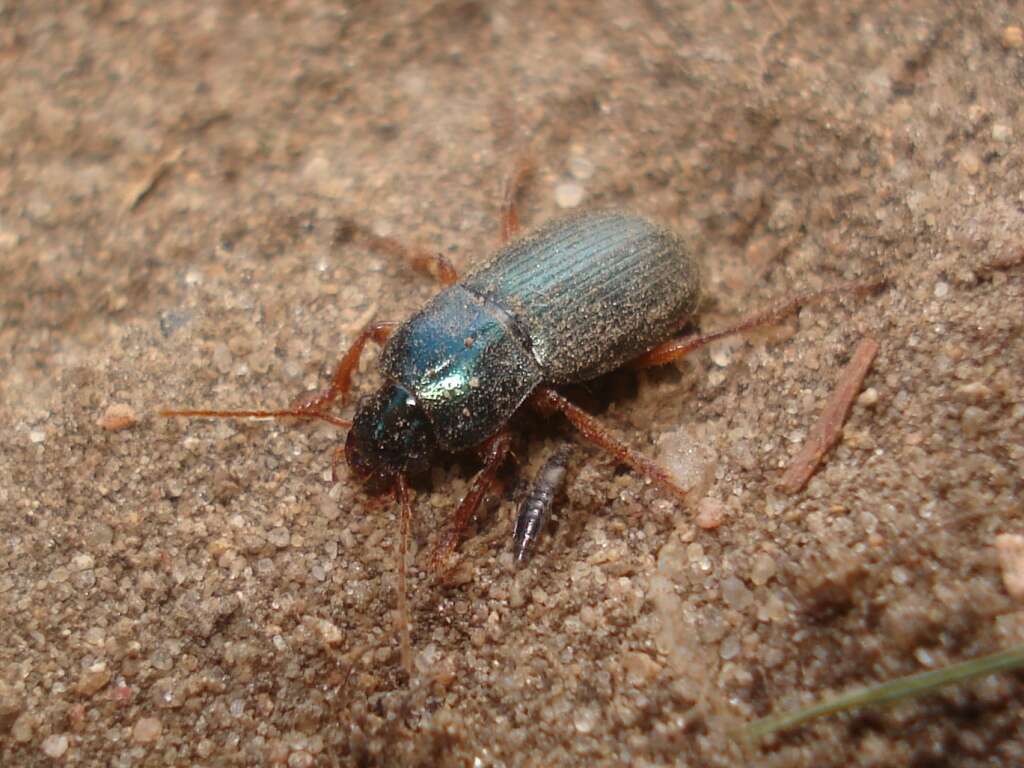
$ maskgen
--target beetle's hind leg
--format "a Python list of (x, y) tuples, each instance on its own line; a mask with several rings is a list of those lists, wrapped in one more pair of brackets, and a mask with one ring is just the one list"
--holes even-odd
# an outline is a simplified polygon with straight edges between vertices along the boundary
[(846, 283), (815, 291), (802, 293), (747, 316), (729, 327), (705, 334), (695, 334), (669, 340), (631, 361), (629, 367), (636, 369), (658, 366), (678, 359), (712, 342), (756, 328), (778, 322), (791, 315), (804, 306), (835, 296), (864, 294), (878, 289), (887, 282), (883, 277), (860, 282)]
[(687, 491), (677, 484), (665, 468), (632, 449), (617, 439), (598, 421), (553, 389), (541, 386), (531, 397), (530, 403), (543, 413), (560, 412), (576, 429), (584, 438), (671, 493), (681, 499), (686, 497)]

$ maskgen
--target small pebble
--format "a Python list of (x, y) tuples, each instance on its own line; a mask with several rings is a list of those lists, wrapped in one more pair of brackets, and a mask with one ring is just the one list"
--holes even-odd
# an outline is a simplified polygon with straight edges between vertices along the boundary
[(313, 617), (309, 617), (309, 623), (316, 631), (325, 645), (330, 646), (339, 644), (344, 638), (343, 634), (339, 628), (333, 623), (324, 619)]
[(130, 406), (126, 404), (111, 404), (97, 420), (97, 425), (102, 429), (109, 431), (120, 431), (128, 428), (134, 425), (138, 422), (138, 417), (134, 409)]
[(975, 175), (981, 170), (981, 162), (977, 154), (970, 150), (966, 150), (960, 154), (959, 162), (961, 170), (969, 175)]
[(599, 716), (595, 708), (588, 706), (578, 709), (574, 717), (574, 724), (577, 731), (583, 734), (591, 733), (598, 722)]
[(661, 670), (661, 666), (645, 653), (632, 651), (624, 654), (621, 663), (622, 667), (626, 673), (628, 681), (636, 686), (648, 683), (655, 679)]
[(949, 292), (949, 284), (943, 281), (940, 281), (935, 285), (933, 293), (935, 297), (940, 299), (946, 297)]
[(965, 408), (961, 415), (961, 426), (964, 433), (968, 438), (974, 438), (978, 436), (984, 426), (986, 419), (986, 412), (982, 409), (973, 405)]
[(999, 142), (1007, 142), (1011, 140), (1012, 136), (1012, 129), (1006, 123), (994, 123), (991, 130), (992, 139)]
[(43, 751), (48, 757), (56, 759), (62, 757), (66, 752), (69, 745), (69, 741), (67, 736), (63, 734), (51, 734), (44, 739), (41, 746)]
[(705, 530), (711, 530), (720, 526), (725, 518), (726, 512), (725, 504), (719, 500), (711, 497), (705, 497), (700, 500), (697, 509), (696, 524), (701, 528)]
[(720, 657), (727, 661), (736, 657), (740, 651), (740, 644), (737, 635), (730, 635), (723, 640), (720, 646)]
[(35, 725), (33, 717), (27, 713), (22, 713), (15, 721), (11, 728), (11, 735), (15, 742), (24, 743), (31, 739)]
[(132, 732), (132, 738), (135, 743), (140, 744), (150, 744), (156, 741), (160, 737), (162, 730), (162, 724), (159, 719), (152, 717), (145, 717), (138, 720), (135, 725)]
[(1024, 599), (1024, 536), (1017, 534), (1000, 534), (995, 541), (995, 545), (999, 562), (1002, 572), (1002, 579), (1007, 592), (1012, 597), (1019, 600)]
[(975, 381), (958, 387), (956, 391), (957, 395), (966, 400), (977, 402), (982, 402), (989, 399), (992, 395), (992, 391), (987, 385), (980, 381)]
[(722, 596), (724, 600), (730, 607), (740, 611), (744, 610), (752, 604), (753, 600), (753, 594), (742, 581), (734, 576), (726, 577), (722, 582), (721, 587)]
[(872, 406), (878, 403), (879, 397), (878, 392), (874, 387), (869, 387), (862, 392), (858, 397), (857, 401), (860, 406)]
[(1024, 48), (1024, 29), (1018, 26), (1008, 26), (1004, 28), (1002, 35), (1002, 45), (1008, 49), (1019, 49)]
[(276, 527), (269, 532), (267, 536), (269, 542), (277, 548), (284, 548), (288, 547), (291, 541), (290, 531), (286, 528), (282, 527)]
[(112, 675), (104, 662), (99, 662), (92, 665), (82, 673), (75, 687), (76, 692), (84, 696), (92, 696), (106, 686), (110, 680)]
[(557, 185), (555, 189), (555, 201), (558, 206), (563, 209), (574, 208), (580, 205), (584, 197), (584, 190), (582, 186), (575, 182), (564, 182)]
[(763, 552), (756, 555), (751, 572), (751, 579), (754, 584), (758, 586), (762, 586), (768, 582), (775, 574), (777, 570), (777, 566), (773, 558), (766, 553)]
[(570, 174), (576, 179), (580, 181), (585, 181), (591, 178), (594, 173), (594, 164), (588, 159), (581, 156), (575, 156), (569, 159), (568, 165)]

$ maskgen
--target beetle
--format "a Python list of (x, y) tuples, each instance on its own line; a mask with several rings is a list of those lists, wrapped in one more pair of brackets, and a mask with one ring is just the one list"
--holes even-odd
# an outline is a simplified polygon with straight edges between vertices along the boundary
[[(503, 248), (462, 280), (446, 258), (409, 250), (349, 223), (350, 230), (362, 232), (373, 248), (406, 256), (416, 267), (431, 269), (447, 286), (403, 324), (376, 322), (361, 331), (336, 367), (329, 386), (281, 410), (164, 410), (162, 416), (317, 419), (351, 429), (332, 460), (335, 466), (344, 458), (352, 473), (374, 491), (392, 491), (400, 507), (398, 610), (403, 667), (411, 673), (411, 645), (406, 596), (406, 549), (413, 515), (407, 478), (429, 467), (438, 454), (477, 449), (484, 463), (455, 512), (452, 524), (433, 554), (433, 566), (442, 571), (510, 450), (509, 419), (524, 406), (565, 417), (583, 437), (678, 497), (686, 495), (667, 470), (625, 445), (557, 390), (561, 386), (589, 380), (627, 364), (639, 368), (673, 361), (714, 340), (780, 319), (803, 304), (831, 294), (872, 288), (877, 282), (839, 286), (798, 296), (714, 333), (677, 337), (699, 307), (701, 278), (697, 264), (682, 238), (642, 217), (619, 211), (587, 211), (549, 222), (525, 238), (513, 239), (518, 226), (513, 194), (507, 194), (502, 218)], [(361, 353), (370, 340), (384, 345), (378, 365), (384, 382), (377, 391), (360, 399), (351, 422), (327, 412), (348, 394)], [(522, 562), (537, 535), (550, 499), (541, 499), (542, 511), (524, 506), (516, 527), (516, 560)], [(534, 491), (551, 495), (564, 476), (564, 455), (551, 467), (560, 477), (539, 477)]]

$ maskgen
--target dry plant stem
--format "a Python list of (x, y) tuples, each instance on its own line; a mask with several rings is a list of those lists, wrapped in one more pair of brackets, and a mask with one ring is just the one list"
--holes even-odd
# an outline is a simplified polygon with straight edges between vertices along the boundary
[(680, 499), (684, 499), (688, 493), (673, 481), (669, 472), (658, 464), (638, 453), (616, 439), (609, 431), (590, 415), (551, 388), (541, 387), (533, 395), (530, 401), (533, 406), (545, 414), (557, 410), (572, 424), (583, 437), (618, 460), (659, 485)]
[(408, 604), (407, 577), (407, 554), (413, 513), (406, 479), (400, 475), (396, 478), (394, 490), (400, 509), (400, 522), (397, 549), (398, 582), (397, 587), (397, 628), (399, 632), (401, 661), (403, 668), (411, 679), (413, 672), (411, 634), (411, 622)]
[(184, 147), (178, 147), (163, 155), (148, 171), (144, 179), (132, 188), (125, 198), (123, 210), (129, 212), (135, 211), (141, 204), (156, 188), (161, 181), (178, 161), (184, 152)]
[(837, 443), (841, 435), (843, 425), (879, 347), (874, 339), (864, 338), (858, 344), (851, 359), (841, 372), (836, 386), (829, 398), (818, 420), (801, 449), (779, 482), (779, 489), (790, 494), (798, 492), (808, 481), (829, 449)]
[(802, 307), (828, 298), (847, 294), (854, 295), (868, 293), (881, 287), (887, 282), (885, 277), (859, 282), (847, 283), (812, 292), (803, 293), (747, 316), (729, 327), (706, 334), (697, 334), (669, 340), (635, 359), (628, 365), (632, 368), (639, 369), (661, 365), (682, 358), (687, 354), (717, 340), (762, 326), (778, 322), (793, 314)]

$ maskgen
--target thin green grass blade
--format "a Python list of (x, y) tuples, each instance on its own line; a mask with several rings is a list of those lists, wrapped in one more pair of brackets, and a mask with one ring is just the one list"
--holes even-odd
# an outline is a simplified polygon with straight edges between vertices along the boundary
[(749, 723), (744, 729), (743, 734), (749, 740), (759, 739), (776, 732), (794, 727), (812, 719), (864, 706), (881, 705), (924, 694), (945, 686), (996, 673), (1024, 667), (1024, 645), (1019, 645), (1006, 650), (938, 669), (895, 679), (878, 685), (851, 691), (787, 713), (765, 717)]

